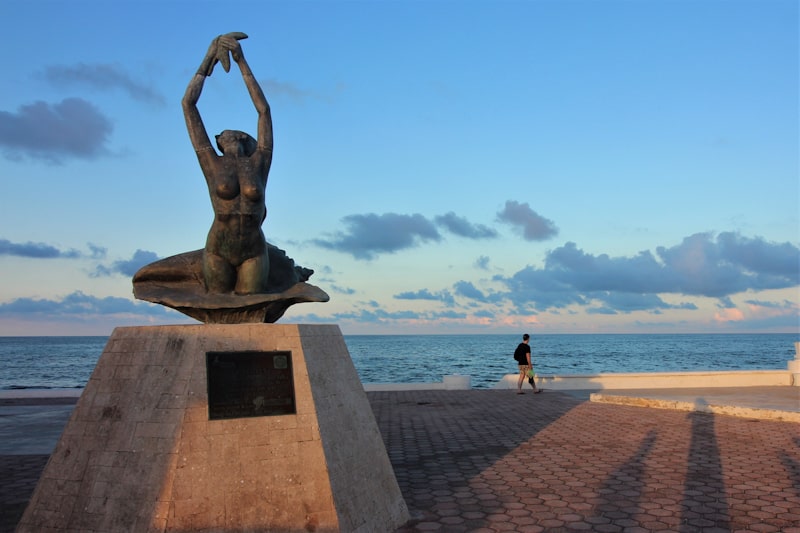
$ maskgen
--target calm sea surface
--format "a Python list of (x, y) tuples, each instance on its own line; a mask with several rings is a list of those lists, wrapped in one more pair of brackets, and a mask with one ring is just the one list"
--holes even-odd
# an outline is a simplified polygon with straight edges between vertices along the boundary
[[(794, 359), (794, 343), (800, 340), (799, 334), (725, 334), (643, 335), (583, 334), (579, 335), (537, 335), (532, 338), (534, 365), (539, 374), (588, 374), (614, 372), (641, 372), (756, 369), (785, 370), (788, 361)], [(442, 376), (452, 374), (470, 375), (473, 388), (488, 388), (498, 382), (504, 374), (517, 372), (512, 352), (520, 340), (520, 335), (372, 335), (368, 336), (348, 335), (345, 340), (358, 373), (363, 383), (442, 382)], [(85, 385), (107, 341), (108, 337), (0, 337), (0, 389), (51, 388), (79, 388)]]

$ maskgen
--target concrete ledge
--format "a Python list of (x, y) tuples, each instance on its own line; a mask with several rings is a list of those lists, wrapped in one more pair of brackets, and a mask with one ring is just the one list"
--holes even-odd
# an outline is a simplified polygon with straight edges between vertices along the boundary
[(403, 391), (426, 390), (445, 390), (445, 386), (444, 383), (365, 383), (363, 386), (365, 392), (386, 392)]
[(621, 405), (675, 410), (691, 412), (700, 412), (726, 415), (747, 418), (784, 421), (800, 423), (800, 412), (794, 412), (770, 409), (753, 408), (733, 405), (716, 405), (699, 400), (693, 401), (685, 401), (654, 398), (646, 398), (621, 395), (593, 393), (589, 396), (591, 402)]
[[(652, 389), (675, 388), (742, 387), (767, 386), (793, 386), (792, 375), (788, 370), (744, 370), (738, 371), (659, 372), (647, 373), (610, 373), (577, 375), (536, 375), (537, 386), (552, 390), (593, 390), (616, 389)], [(507, 389), (516, 388), (519, 374), (507, 374), (492, 388), (499, 389)]]
[(467, 390), (471, 389), (471, 377), (467, 375), (456, 375), (443, 376), (443, 382), (423, 383), (369, 383), (363, 384), (364, 392), (379, 392), (402, 391), (427, 390)]
[(18, 389), (0, 390), (0, 399), (16, 399), (39, 398), (79, 398), (84, 390), (83, 388), (71, 388), (69, 389)]

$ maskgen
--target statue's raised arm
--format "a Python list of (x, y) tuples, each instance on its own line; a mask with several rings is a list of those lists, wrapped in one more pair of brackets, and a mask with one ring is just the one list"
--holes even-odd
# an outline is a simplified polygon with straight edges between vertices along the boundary
[(197, 106), (206, 78), (212, 75), (214, 67), (218, 62), (222, 63), (225, 73), (230, 71), (230, 60), (229, 53), (233, 53), (237, 62), (242, 61), (260, 97), (258, 103), (253, 95), (253, 90), (242, 70), (243, 76), (259, 113), (259, 138), (261, 134), (261, 109), (265, 108), (267, 117), (271, 150), (271, 119), (269, 115), (269, 108), (263, 93), (254, 78), (245, 60), (238, 40), (247, 38), (247, 35), (241, 32), (234, 32), (218, 36), (212, 41), (200, 66), (190, 81), (182, 101), (184, 115), (191, 142), (199, 157), (203, 151), (214, 151)]
[[(236, 33), (220, 36), (218, 45), (220, 49), (229, 50), (234, 60), (238, 64), (242, 76), (258, 115), (257, 150), (271, 153), (273, 149), (273, 133), (270, 106), (260, 86), (257, 82), (243, 54), (239, 40), (242, 33)], [(227, 51), (221, 56), (227, 59)], [(228, 64), (223, 62), (224, 67)]]

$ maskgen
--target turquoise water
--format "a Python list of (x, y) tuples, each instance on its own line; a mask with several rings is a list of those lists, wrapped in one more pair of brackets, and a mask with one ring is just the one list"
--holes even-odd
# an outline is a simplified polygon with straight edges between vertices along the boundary
[[(794, 359), (794, 342), (800, 341), (799, 334), (755, 334), (617, 335), (588, 334), (584, 335), (536, 335), (532, 339), (534, 365), (540, 374), (588, 374), (612, 372), (642, 372), (757, 369), (785, 370), (788, 361)], [(395, 383), (440, 382), (445, 374), (470, 375), (473, 388), (489, 388), (506, 374), (516, 372), (516, 363), (511, 356), (520, 339), (520, 335), (378, 335), (374, 336), (346, 335), (345, 340), (358, 373), (363, 383)], [(79, 388), (85, 385), (107, 341), (108, 337), (0, 337), (0, 389), (39, 388)]]

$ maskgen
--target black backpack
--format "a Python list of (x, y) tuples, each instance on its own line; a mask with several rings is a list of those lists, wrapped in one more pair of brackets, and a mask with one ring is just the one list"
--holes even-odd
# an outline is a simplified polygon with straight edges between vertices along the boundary
[(514, 359), (521, 365), (526, 365), (527, 363), (527, 359), (525, 356), (526, 354), (517, 348), (514, 353)]

